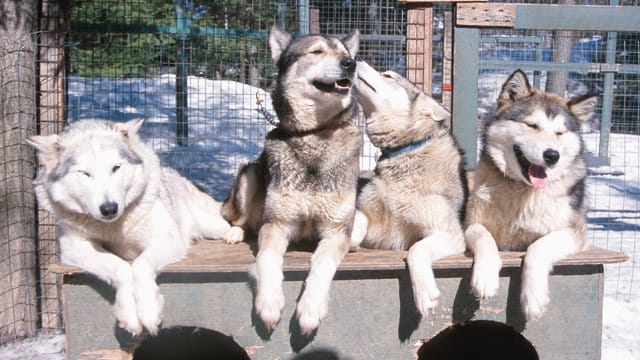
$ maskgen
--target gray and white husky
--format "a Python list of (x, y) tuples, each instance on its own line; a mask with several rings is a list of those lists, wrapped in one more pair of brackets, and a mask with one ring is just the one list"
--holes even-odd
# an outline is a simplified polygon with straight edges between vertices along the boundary
[(157, 156), (152, 149), (141, 141), (137, 133), (143, 121), (134, 119), (123, 124), (101, 120), (81, 120), (68, 127), (59, 135), (33, 136), (27, 141), (36, 148), (40, 167), (34, 184), (39, 204), (55, 215), (62, 262), (82, 268), (113, 286), (116, 291), (114, 310), (120, 326), (134, 335), (140, 334), (145, 327), (150, 334), (156, 334), (162, 318), (163, 299), (155, 281), (156, 274), (166, 265), (185, 256), (192, 241), (199, 238), (221, 239), (231, 226), (220, 215), (220, 204), (170, 168), (161, 167)]
[(289, 244), (304, 239), (311, 239), (317, 243), (311, 262), (304, 290), (298, 301), (296, 312), (301, 331), (306, 335), (315, 330), (327, 313), (330, 285), (337, 268), (349, 248), (354, 216), (360, 153), (362, 142), (361, 131), (351, 123), (356, 107), (352, 89), (356, 68), (355, 56), (359, 45), (359, 32), (355, 30), (342, 40), (319, 35), (302, 36), (295, 38), (275, 26), (270, 31), (269, 43), (273, 60), (279, 70), (272, 100), (280, 124), (267, 135), (263, 152), (259, 159), (241, 168), (222, 210), (225, 217), (233, 226), (227, 237), (228, 242), (242, 241), (246, 232), (258, 232), (258, 250), (255, 269), (256, 289), (255, 310), (268, 329), (273, 329), (279, 321), (285, 305), (282, 281), (283, 256)]
[(389, 71), (380, 73), (364, 62), (358, 62), (358, 80), (356, 84), (356, 93), (366, 119), (366, 132), (372, 143), (381, 150), (382, 155), (378, 160), (374, 173), (358, 195), (356, 220), (353, 235), (353, 247), (362, 242), (362, 247), (403, 250), (408, 250), (407, 262), (411, 278), (415, 304), (423, 316), (438, 303), (439, 292), (431, 266), (434, 261), (449, 255), (463, 252), (465, 247), (462, 226), (462, 220), (468, 194), (462, 154), (450, 132), (450, 114), (445, 108), (397, 73)]
[(518, 69), (503, 84), (494, 117), (485, 125), (482, 152), (475, 173), (465, 221), (465, 235), (467, 246), (474, 256), (471, 287), (478, 297), (492, 297), (498, 289), (501, 262), (498, 251), (526, 251), (522, 272), (521, 306), (527, 321), (541, 316), (549, 302), (548, 275), (558, 260), (585, 249), (585, 217), (587, 206), (585, 199), (585, 181), (587, 170), (583, 154), (583, 145), (579, 132), (580, 126), (591, 117), (598, 98), (593, 95), (580, 96), (569, 100), (531, 87), (525, 74)]

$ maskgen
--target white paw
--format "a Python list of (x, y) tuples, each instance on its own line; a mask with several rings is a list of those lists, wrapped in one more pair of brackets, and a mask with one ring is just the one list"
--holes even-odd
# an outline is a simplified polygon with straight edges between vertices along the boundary
[(163, 297), (160, 293), (156, 291), (155, 296), (151, 296), (143, 300), (137, 302), (137, 306), (138, 318), (143, 326), (146, 328), (151, 335), (156, 335), (159, 327), (162, 321), (162, 311), (164, 302)]
[(535, 320), (541, 317), (550, 301), (548, 287), (548, 274), (544, 271), (530, 271), (530, 269), (525, 269), (523, 273), (521, 294), (520, 295), (520, 301), (523, 313), (527, 321)]
[[(143, 329), (142, 325), (137, 318), (120, 318), (118, 321), (118, 326), (133, 335), (136, 336), (141, 334)], [(116, 316), (118, 316), (117, 313)]]
[(499, 257), (492, 259), (478, 259), (474, 262), (471, 280), (471, 287), (474, 294), (480, 298), (488, 298), (494, 296), (497, 292), (499, 288), (499, 274), (501, 267), (501, 261)]
[(224, 242), (228, 244), (233, 244), (241, 242), (244, 240), (244, 231), (241, 227), (237, 226), (233, 226), (225, 233), (224, 238)]
[(162, 320), (162, 311), (164, 302), (158, 286), (155, 280), (155, 275), (146, 264), (143, 260), (137, 259), (132, 266), (134, 273), (134, 293), (138, 318), (142, 325), (147, 329), (150, 334), (155, 335)]
[(305, 296), (304, 293), (297, 305), (297, 316), (301, 331), (303, 335), (308, 335), (316, 329), (317, 329), (322, 321), (326, 316), (328, 312), (328, 300), (323, 300), (311, 299), (311, 296)]
[(123, 329), (134, 335), (139, 335), (142, 331), (142, 325), (139, 320), (136, 310), (135, 298), (132, 291), (127, 289), (123, 289), (118, 291), (117, 290), (114, 308), (114, 312), (115, 316), (118, 321), (118, 326)]
[(421, 281), (414, 281), (413, 287), (414, 297), (415, 304), (418, 310), (421, 314), (426, 316), (431, 310), (437, 306), (440, 292), (434, 279), (424, 279)]
[(550, 301), (548, 294), (532, 293), (523, 291), (521, 294), (521, 304), (524, 315), (527, 321), (537, 320), (542, 316), (546, 309), (546, 307)]
[(256, 312), (263, 322), (266, 327), (269, 331), (273, 330), (280, 320), (285, 304), (285, 298), (281, 289), (278, 291), (274, 291), (273, 293), (265, 294), (257, 294), (255, 301), (255, 306)]

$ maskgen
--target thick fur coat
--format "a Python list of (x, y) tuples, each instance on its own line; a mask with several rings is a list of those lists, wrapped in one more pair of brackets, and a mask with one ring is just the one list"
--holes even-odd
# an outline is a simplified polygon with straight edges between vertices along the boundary
[(155, 281), (156, 274), (166, 265), (183, 257), (194, 240), (204, 238), (221, 239), (231, 226), (220, 216), (220, 204), (170, 168), (162, 167), (156, 154), (138, 138), (137, 132), (143, 120), (134, 120), (124, 123), (116, 123), (103, 120), (81, 120), (68, 127), (60, 135), (34, 136), (27, 141), (37, 149), (40, 167), (34, 184), (39, 204), (55, 216), (62, 261), (82, 268), (113, 286), (116, 291), (114, 309), (119, 326), (133, 334), (139, 334), (145, 329), (152, 334), (156, 333), (162, 319), (163, 298)]
[(382, 155), (378, 160), (374, 173), (359, 193), (357, 203), (358, 210), (352, 246), (360, 245), (370, 248), (409, 250), (407, 260), (412, 282), (415, 303), (421, 314), (425, 314), (437, 304), (439, 292), (431, 267), (432, 262), (446, 256), (464, 252), (464, 239), (461, 225), (467, 198), (467, 187), (462, 154), (450, 132), (450, 115), (447, 110), (400, 75), (390, 71), (379, 73), (364, 62), (359, 62), (356, 92), (366, 118), (366, 131), (373, 144), (381, 149)]
[(356, 66), (354, 58), (358, 50), (358, 32), (354, 31), (343, 40), (317, 35), (294, 37), (274, 26), (271, 31), (269, 41), (273, 60), (278, 68), (278, 78), (271, 98), (280, 124), (267, 135), (263, 152), (258, 160), (241, 168), (235, 183), (224, 205), (223, 214), (234, 226), (227, 239), (230, 243), (242, 240), (247, 232), (258, 232), (258, 251), (255, 271), (256, 287), (255, 310), (268, 329), (273, 329), (280, 319), (285, 303), (282, 287), (282, 268), (283, 256), (290, 243), (302, 240), (313, 240), (316, 244), (304, 290), (299, 300), (296, 313), (302, 332), (308, 334), (317, 328), (328, 312), (329, 288), (337, 267), (348, 250), (354, 215), (360, 150), (362, 145), (361, 131), (351, 123), (356, 106), (352, 90)]
[(549, 301), (548, 288), (548, 275), (557, 261), (585, 248), (586, 215), (585, 182), (587, 170), (583, 154), (583, 145), (579, 133), (580, 125), (592, 115), (597, 99), (593, 94), (568, 100), (531, 87), (524, 73), (519, 70), (511, 75), (502, 87), (495, 116), (486, 125), (484, 131), (484, 145), (474, 176), (474, 184), (468, 206), (465, 235), (468, 248), (474, 255), (474, 267), (472, 277), (472, 288), (479, 297), (493, 296), (498, 288), (501, 263), (498, 250), (526, 251), (522, 275), (521, 305), (525, 316), (530, 320), (540, 317)]

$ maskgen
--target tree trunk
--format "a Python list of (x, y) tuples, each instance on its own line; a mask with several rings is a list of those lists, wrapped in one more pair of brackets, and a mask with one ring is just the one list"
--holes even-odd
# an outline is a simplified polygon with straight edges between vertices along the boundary
[[(555, 62), (568, 63), (570, 59), (571, 48), (574, 41), (573, 36), (573, 32), (569, 31), (562, 31), (558, 30), (553, 32), (553, 40), (551, 61)], [(545, 91), (565, 96), (568, 80), (568, 72), (562, 71), (556, 71), (552, 72), (548, 72)], [(559, 0), (558, 5), (576, 5), (576, 0)]]
[(36, 239), (35, 200), (32, 183), (35, 167), (34, 151), (25, 142), (26, 137), (34, 134), (35, 124), (35, 46), (32, 38), (35, 28), (37, 13), (37, 0), (0, 0), (0, 116), (2, 120), (0, 142), (2, 157), (0, 161), (0, 173), (3, 178), (0, 184), (0, 336), (4, 341), (8, 336), (16, 338), (34, 335), (36, 327), (37, 312), (36, 303)]

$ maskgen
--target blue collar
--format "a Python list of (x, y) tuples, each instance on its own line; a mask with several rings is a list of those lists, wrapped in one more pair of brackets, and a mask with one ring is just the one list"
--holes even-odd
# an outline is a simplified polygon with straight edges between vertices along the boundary
[(414, 150), (420, 147), (428, 142), (432, 139), (432, 135), (428, 135), (428, 136), (421, 140), (398, 146), (389, 148), (381, 148), (380, 150), (382, 154), (382, 158), (391, 158)]

